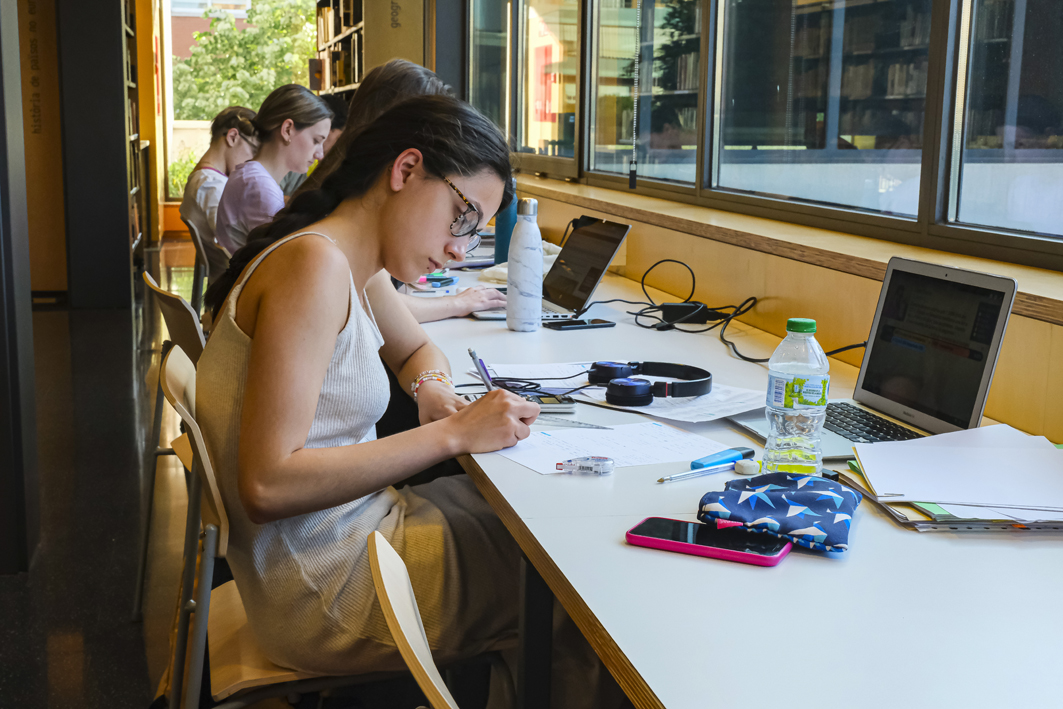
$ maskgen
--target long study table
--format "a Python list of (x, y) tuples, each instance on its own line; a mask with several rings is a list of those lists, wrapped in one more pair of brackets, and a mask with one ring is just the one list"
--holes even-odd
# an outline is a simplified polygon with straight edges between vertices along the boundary
[[(1063, 535), (1020, 533), (920, 533), (901, 529), (865, 500), (854, 515), (849, 552), (831, 555), (796, 548), (778, 567), (766, 568), (629, 546), (624, 532), (649, 515), (694, 520), (701, 495), (720, 488), (733, 472), (660, 485), (657, 478), (689, 467), (682, 463), (623, 468), (606, 478), (538, 474), (495, 453), (464, 456), (460, 462), (518, 542), (530, 565), (525, 582), (521, 700), (523, 707), (548, 705), (549, 643), (548, 601), (540, 578), (565, 607), (636, 707), (680, 709), (714, 707), (980, 707), (1063, 706), (1063, 678), (1058, 641), (1063, 635)], [(733, 357), (714, 332), (699, 335), (639, 329), (620, 306), (597, 305), (588, 315), (618, 321), (613, 329), (514, 333), (502, 321), (446, 320), (425, 327), (449, 358), (458, 382), (469, 382), (469, 346), (488, 363), (532, 363), (621, 359), (677, 362), (709, 368), (716, 382), (764, 390), (768, 369)], [(737, 322), (726, 333), (747, 356), (768, 357), (780, 339)], [(731, 445), (762, 446), (724, 421), (700, 424), (668, 423)], [(612, 426), (646, 419), (640, 415), (580, 404), (574, 419)], [(637, 283), (609, 273), (594, 296), (643, 300)], [(851, 396), (858, 369), (832, 359), (832, 399)], [(462, 274), (462, 282), (475, 284), (475, 275)]]

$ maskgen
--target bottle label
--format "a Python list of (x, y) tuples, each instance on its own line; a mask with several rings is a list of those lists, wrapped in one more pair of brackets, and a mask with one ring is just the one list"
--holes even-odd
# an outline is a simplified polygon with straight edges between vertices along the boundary
[(802, 377), (770, 374), (766, 400), (767, 406), (783, 409), (802, 409), (826, 406), (829, 389), (829, 375), (811, 375)]

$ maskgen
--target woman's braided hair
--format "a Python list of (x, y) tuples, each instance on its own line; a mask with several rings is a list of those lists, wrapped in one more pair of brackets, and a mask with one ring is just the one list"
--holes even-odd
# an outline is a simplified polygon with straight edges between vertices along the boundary
[(205, 299), (216, 319), (228, 295), (246, 266), (273, 243), (326, 217), (344, 200), (365, 195), (402, 152), (412, 148), (422, 153), (424, 170), (436, 179), (454, 175), (471, 176), (486, 170), (496, 174), (505, 186), (500, 209), (505, 208), (515, 196), (512, 185), (509, 151), (506, 139), (493, 123), (466, 102), (444, 95), (414, 97), (389, 109), (352, 137), (342, 162), (324, 181), (320, 188), (300, 193), (267, 224), (261, 225), (250, 232), (247, 244), (232, 256), (227, 272), (210, 287)]

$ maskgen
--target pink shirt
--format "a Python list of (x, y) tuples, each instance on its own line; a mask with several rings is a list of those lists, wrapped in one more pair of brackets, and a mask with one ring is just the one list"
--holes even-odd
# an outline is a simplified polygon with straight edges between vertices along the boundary
[(248, 233), (259, 225), (272, 221), (274, 215), (284, 207), (284, 196), (280, 186), (261, 164), (252, 160), (236, 167), (230, 175), (218, 205), (215, 235), (217, 241), (232, 254), (246, 244)]

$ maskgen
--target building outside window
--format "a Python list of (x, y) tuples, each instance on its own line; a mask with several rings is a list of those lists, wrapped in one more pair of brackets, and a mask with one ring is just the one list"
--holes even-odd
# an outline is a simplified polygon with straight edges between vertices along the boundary
[(469, 102), (493, 121), (508, 135), (509, 130), (511, 91), (510, 85), (511, 39), (510, 31), (512, 4), (488, 0), (471, 0), (470, 8)]

